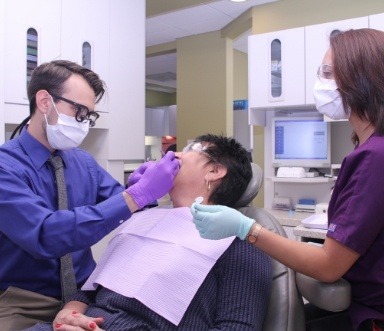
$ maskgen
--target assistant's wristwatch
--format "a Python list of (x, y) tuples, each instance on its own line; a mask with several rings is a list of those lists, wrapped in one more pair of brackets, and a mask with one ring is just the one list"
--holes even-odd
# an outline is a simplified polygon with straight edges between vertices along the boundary
[(256, 223), (252, 226), (252, 227), (250, 231), (247, 235), (246, 237), (246, 241), (251, 244), (252, 244), (256, 243), (261, 229), (262, 229), (262, 226), (260, 224)]

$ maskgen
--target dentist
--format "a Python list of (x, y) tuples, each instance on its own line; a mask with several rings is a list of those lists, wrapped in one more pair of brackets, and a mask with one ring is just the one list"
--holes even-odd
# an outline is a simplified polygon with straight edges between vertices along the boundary
[[(173, 180), (179, 169), (179, 163), (173, 152), (169, 152), (159, 163), (144, 166), (136, 171), (128, 189), (121, 185), (99, 165), (90, 154), (78, 148), (99, 116), (93, 109), (104, 93), (104, 84), (97, 74), (70, 61), (60, 60), (42, 64), (34, 70), (27, 90), (30, 103), (30, 115), (21, 125), (21, 134), (0, 147), (0, 330), (19, 330), (33, 325), (37, 322), (52, 321), (62, 305), (62, 289), (60, 281), (60, 258), (70, 253), (78, 289), (96, 267), (90, 247), (129, 218), (134, 212), (167, 193), (173, 187)], [(55, 173), (50, 163), (51, 156), (60, 156), (63, 163), (68, 208), (58, 210), (58, 194), (55, 182)]]

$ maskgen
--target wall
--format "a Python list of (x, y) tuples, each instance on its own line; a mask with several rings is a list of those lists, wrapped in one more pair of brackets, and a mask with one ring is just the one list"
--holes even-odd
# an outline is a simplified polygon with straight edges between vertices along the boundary
[(177, 104), (178, 108), (177, 121), (178, 143), (181, 147), (186, 144), (188, 140), (205, 133), (222, 134), (232, 136), (233, 132), (233, 114), (232, 110), (233, 94), (233, 42), (226, 38), (221, 38), (219, 30), (203, 34), (182, 38), (177, 41), (177, 52), (178, 56), (177, 67)]
[(233, 96), (234, 100), (248, 99), (248, 58), (247, 54), (236, 50), (234, 50), (233, 57)]
[[(234, 49), (233, 64), (233, 99), (236, 100), (248, 99), (248, 55), (245, 53), (235, 50)], [(254, 127), (253, 130), (254, 139), (253, 140), (253, 162), (259, 165), (263, 168), (264, 162), (264, 148), (263, 135), (264, 128), (260, 127)], [(256, 197), (253, 202), (254, 206), (263, 207), (264, 203), (264, 191), (265, 190), (261, 189)]]
[(175, 105), (176, 103), (176, 93), (169, 93), (150, 90), (147, 89), (145, 93), (145, 103), (146, 107), (155, 107), (162, 106)]

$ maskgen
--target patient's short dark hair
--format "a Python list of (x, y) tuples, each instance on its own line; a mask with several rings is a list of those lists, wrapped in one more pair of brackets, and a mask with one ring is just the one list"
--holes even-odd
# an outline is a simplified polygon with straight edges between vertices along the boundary
[(248, 154), (244, 147), (237, 141), (233, 138), (220, 135), (206, 134), (200, 136), (195, 139), (196, 142), (205, 142), (211, 144), (204, 150), (214, 162), (219, 163), (227, 168), (227, 174), (222, 180), (221, 184), (213, 191), (210, 198), (210, 202), (214, 204), (219, 204), (233, 207), (239, 199), (247, 187), (252, 177), (252, 169)]

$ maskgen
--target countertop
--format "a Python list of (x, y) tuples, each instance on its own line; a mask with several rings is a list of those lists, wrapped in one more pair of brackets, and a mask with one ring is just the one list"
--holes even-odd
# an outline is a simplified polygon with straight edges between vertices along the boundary
[(280, 210), (270, 209), (266, 209), (266, 211), (273, 215), (279, 222), (282, 226), (297, 226), (301, 225), (301, 221), (306, 218), (312, 215), (313, 215), (313, 213), (303, 212), (290, 211)]
[(305, 227), (301, 225), (298, 225), (300, 226), (296, 226), (293, 230), (293, 233), (297, 236), (303, 237), (306, 238), (323, 239), (327, 238), (326, 237), (327, 230), (322, 229), (310, 228)]
[(314, 213), (304, 212), (289, 211), (270, 209), (265, 209), (276, 218), (282, 226), (288, 226), (293, 227), (293, 235), (304, 238), (325, 239), (327, 231), (323, 229), (309, 228), (305, 227), (301, 225), (301, 221), (310, 216)]

